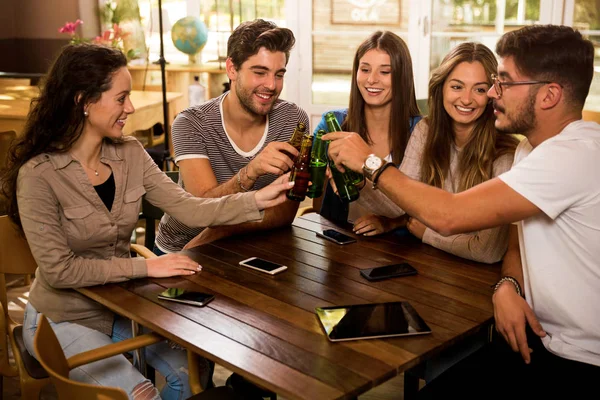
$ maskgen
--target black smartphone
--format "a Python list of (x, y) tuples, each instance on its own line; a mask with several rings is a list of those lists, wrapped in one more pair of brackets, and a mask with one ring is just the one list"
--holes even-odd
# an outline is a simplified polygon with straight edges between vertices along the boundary
[(160, 299), (178, 302), (198, 306), (203, 306), (205, 305), (214, 299), (214, 295), (206, 293), (191, 291), (185, 289), (179, 288), (169, 288), (158, 295), (159, 300)]
[(326, 229), (322, 233), (316, 232), (316, 236), (324, 238), (340, 245), (352, 243), (356, 242), (356, 239), (335, 230), (331, 229)]
[(413, 267), (407, 263), (402, 263), (398, 264), (389, 265), (367, 269), (360, 270), (361, 275), (365, 278), (370, 281), (376, 281), (396, 277), (408, 276), (417, 274), (417, 270)]
[(287, 266), (269, 261), (256, 257), (252, 257), (245, 260), (239, 262), (239, 266), (240, 265), (254, 269), (259, 271), (265, 273), (272, 275), (282, 272), (287, 269)]

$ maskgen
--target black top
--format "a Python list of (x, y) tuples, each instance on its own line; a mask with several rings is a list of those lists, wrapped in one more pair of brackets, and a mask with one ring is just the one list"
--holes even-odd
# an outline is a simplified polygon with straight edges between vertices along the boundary
[(111, 174), (107, 180), (101, 184), (94, 186), (94, 188), (108, 210), (111, 211), (115, 195), (115, 191), (116, 189), (115, 184), (115, 180), (112, 171)]

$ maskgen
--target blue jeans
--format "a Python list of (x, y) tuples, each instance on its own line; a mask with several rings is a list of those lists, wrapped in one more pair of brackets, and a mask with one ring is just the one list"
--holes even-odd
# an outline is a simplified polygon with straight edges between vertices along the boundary
[[(145, 348), (146, 362), (161, 373), (165, 378), (167, 383), (161, 392), (161, 398), (167, 400), (179, 400), (186, 399), (192, 396), (188, 381), (187, 358), (186, 351), (171, 348), (167, 342), (163, 341)], [(117, 315), (111, 336), (75, 323), (67, 322), (56, 323), (49, 321), (67, 358), (79, 353), (124, 340), (132, 337), (131, 328), (131, 321)], [(70, 378), (76, 381), (96, 385), (118, 387), (124, 390), (131, 398), (134, 388), (143, 382), (149, 382), (123, 355), (119, 355), (79, 367), (70, 372)], [(27, 304), (25, 311), (23, 329), (23, 339), (28, 352), (35, 357), (33, 342), (39, 319), (39, 314), (31, 304)]]

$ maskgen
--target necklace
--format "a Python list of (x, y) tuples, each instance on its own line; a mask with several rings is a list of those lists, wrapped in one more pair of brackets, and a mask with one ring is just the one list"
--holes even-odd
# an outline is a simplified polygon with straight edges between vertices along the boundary
[[(99, 173), (97, 168), (92, 168), (83, 163), (82, 161), (75, 157), (71, 154), (72, 157), (79, 162), (82, 166), (91, 171), (94, 171), (95, 176), (99, 176)], [(100, 163), (100, 161), (99, 160), (98, 163), (98, 167)]]

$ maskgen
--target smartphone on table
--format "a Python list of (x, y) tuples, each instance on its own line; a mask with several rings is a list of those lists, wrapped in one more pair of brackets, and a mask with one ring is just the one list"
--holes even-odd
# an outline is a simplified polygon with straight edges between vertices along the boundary
[(338, 244), (342, 245), (356, 242), (356, 239), (337, 231), (333, 229), (326, 229), (322, 233), (318, 232), (315, 234), (319, 237), (321, 237)]
[(178, 302), (198, 306), (203, 306), (205, 305), (214, 299), (214, 295), (207, 293), (192, 291), (180, 288), (169, 288), (158, 295), (159, 300), (160, 299)]
[(287, 266), (266, 260), (256, 257), (253, 257), (246, 259), (239, 262), (239, 265), (254, 269), (255, 270), (272, 275), (282, 272), (287, 269)]
[(397, 264), (389, 265), (384, 266), (366, 269), (361, 270), (360, 272), (363, 277), (370, 281), (376, 281), (390, 278), (406, 276), (415, 275), (417, 274), (417, 270), (413, 267), (407, 263), (401, 263)]

